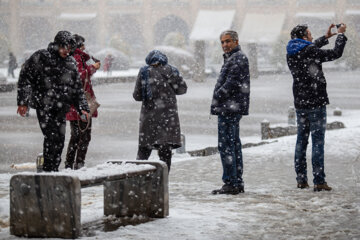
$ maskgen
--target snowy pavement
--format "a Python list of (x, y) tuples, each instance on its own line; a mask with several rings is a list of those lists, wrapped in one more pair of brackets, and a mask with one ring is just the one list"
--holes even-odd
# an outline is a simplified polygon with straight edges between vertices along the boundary
[[(94, 90), (101, 105), (98, 118), (94, 119), (92, 129), (92, 137), (87, 156), (86, 164), (91, 167), (102, 163), (108, 159), (134, 159), (137, 151), (139, 119), (141, 104), (133, 100), (132, 94), (135, 82), (97, 85)], [(0, 173), (15, 172), (10, 166), (34, 161), (38, 153), (42, 152), (42, 143), (43, 139), (33, 108), (30, 112), (30, 118), (21, 118), (16, 113), (16, 91), (0, 94)], [(256, 143), (260, 141), (260, 123), (265, 119), (269, 120), (271, 125), (276, 124), (286, 123), (288, 107), (293, 105), (292, 88), (292, 77), (288, 74), (268, 74), (251, 80), (250, 115), (243, 118), (240, 125), (240, 133), (244, 143)], [(187, 79), (188, 93), (177, 97), (182, 132), (186, 137), (186, 150), (195, 150), (207, 147), (213, 147), (217, 145), (217, 118), (210, 115), (210, 108), (212, 93), (216, 79), (210, 78), (200, 84)], [(326, 73), (330, 103), (328, 107), (328, 115), (331, 116), (334, 109), (338, 107), (344, 111), (360, 109), (360, 83), (359, 79), (360, 71), (351, 72), (330, 72)], [(66, 149), (70, 135), (69, 123), (67, 126), (66, 139), (62, 159), (65, 159)], [(62, 162), (61, 167), (65, 167)]]
[[(170, 217), (133, 226), (122, 227), (112, 232), (104, 232), (101, 225), (95, 224), (103, 221), (103, 192), (102, 187), (82, 189), (82, 224), (87, 225), (96, 225), (95, 229), (86, 232), (82, 239), (180, 239), (314, 239), (360, 239), (360, 94), (359, 70), (352, 72), (327, 72), (328, 91), (331, 103), (328, 107), (328, 123), (337, 120), (345, 123), (346, 129), (327, 131), (325, 150), (325, 169), (327, 180), (334, 191), (315, 193), (311, 189), (301, 190), (296, 188), (295, 174), (293, 164), (294, 149), (296, 136), (277, 138), (277, 142), (243, 150), (244, 158), (244, 169), (245, 193), (234, 196), (211, 196), (210, 191), (221, 186), (221, 165), (219, 155), (199, 158), (176, 154), (170, 175)], [(87, 166), (91, 167), (111, 159), (134, 160), (136, 152), (140, 104), (132, 100), (133, 83), (99, 85), (94, 88), (101, 105), (99, 118), (94, 120), (92, 137), (87, 158)], [(9, 235), (9, 181), (13, 173), (30, 169), (15, 170), (9, 167), (14, 163), (25, 168), (33, 168), (35, 157), (42, 149), (42, 137), (34, 114), (25, 119), (16, 115), (16, 92), (0, 93), (0, 239), (19, 239)], [(240, 122), (242, 143), (260, 142), (260, 122), (266, 118), (273, 124), (287, 122), (287, 107), (292, 105), (291, 75), (264, 75), (252, 80), (251, 93), (250, 115), (243, 118)], [(193, 150), (216, 145), (217, 135), (216, 117), (209, 118), (209, 107), (215, 80), (209, 79), (203, 83), (188, 82), (189, 87), (187, 95), (179, 96), (178, 101), (182, 132), (186, 134), (186, 150)], [(333, 117), (331, 111), (337, 107), (342, 108), (343, 117)], [(308, 172), (311, 173), (311, 160), (308, 159)], [(70, 135), (68, 130), (66, 136), (66, 146)], [(309, 180), (313, 179), (310, 173)]]
[[(327, 181), (334, 190), (330, 192), (313, 192), (312, 188), (303, 190), (297, 189), (293, 164), (294, 145), (296, 140), (296, 136), (291, 136), (279, 138), (273, 143), (243, 150), (244, 160), (244, 169), (245, 193), (237, 195), (210, 195), (211, 190), (221, 186), (221, 166), (218, 154), (212, 156), (199, 158), (192, 158), (187, 155), (176, 154), (170, 176), (170, 216), (164, 219), (159, 219), (134, 226), (121, 227), (113, 232), (105, 232), (100, 228), (93, 230), (81, 239), (212, 239), (337, 239), (360, 239), (360, 124), (358, 120), (360, 116), (360, 110), (343, 111), (342, 121), (345, 123), (346, 129), (326, 131), (325, 162)], [(82, 224), (102, 220), (102, 187), (95, 187), (83, 190)], [(8, 185), (11, 174), (0, 174), (0, 239), (18, 239), (9, 235), (8, 223), (9, 219), (9, 204)], [(309, 173), (311, 171), (311, 162), (308, 158)], [(313, 180), (310, 174), (308, 180)]]

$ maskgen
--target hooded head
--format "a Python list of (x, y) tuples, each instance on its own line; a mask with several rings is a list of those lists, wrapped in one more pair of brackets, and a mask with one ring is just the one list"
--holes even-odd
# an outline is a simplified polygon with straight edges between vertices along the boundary
[(80, 35), (76, 34), (73, 35), (73, 36), (76, 42), (76, 48), (82, 48), (80, 47), (84, 46), (85, 42), (85, 38)]
[(308, 26), (304, 24), (305, 25), (298, 25), (292, 29), (290, 36), (291, 36), (291, 40), (289, 42), (287, 46), (287, 52), (290, 56), (298, 53), (307, 46), (311, 44), (312, 44), (312, 40), (310, 31), (308, 30)]
[(60, 46), (60, 47), (71, 46), (75, 44), (75, 40), (71, 33), (68, 31), (59, 31), (56, 35), (54, 39), (54, 43)]
[(147, 65), (166, 65), (168, 62), (167, 56), (158, 50), (152, 50), (147, 56), (145, 60)]
[(59, 31), (56, 35), (53, 43), (50, 43), (48, 49), (51, 51), (57, 52), (62, 58), (66, 58), (71, 52), (72, 48), (76, 45), (75, 40), (71, 33), (67, 31)]

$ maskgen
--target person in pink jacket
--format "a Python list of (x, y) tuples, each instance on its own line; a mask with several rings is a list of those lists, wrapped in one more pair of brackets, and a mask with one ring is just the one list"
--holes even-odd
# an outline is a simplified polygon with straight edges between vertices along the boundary
[[(96, 118), (98, 114), (97, 111), (92, 114), (88, 122), (83, 122), (80, 117), (78, 113), (72, 105), (69, 112), (66, 115), (66, 120), (70, 121), (71, 137), (69, 142), (67, 151), (65, 164), (65, 168), (75, 169), (79, 169), (83, 167), (85, 163), (85, 159), (88, 148), (89, 143), (91, 139), (91, 131), (92, 119), (91, 117)], [(76, 49), (73, 54), (73, 56), (77, 62), (77, 66), (81, 81), (82, 81), (83, 87), (85, 93), (89, 93), (91, 96), (95, 96), (92, 85), (91, 81), (91, 77), (100, 67), (100, 62), (97, 62), (91, 65), (87, 65), (87, 61), (91, 58), (88, 54), (84, 52), (85, 48), (84, 41), (85, 43), (85, 38), (79, 35), (75, 34), (74, 37), (76, 41)]]
[(110, 76), (111, 76), (112, 72), (112, 66), (114, 58), (113, 57), (111, 54), (109, 54), (105, 57), (104, 62), (104, 72), (107, 72), (107, 75)]

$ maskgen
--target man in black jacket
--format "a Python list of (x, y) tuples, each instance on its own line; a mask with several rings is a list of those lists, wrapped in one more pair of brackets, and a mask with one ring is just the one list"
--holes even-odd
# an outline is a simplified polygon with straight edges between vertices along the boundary
[(64, 145), (66, 124), (65, 115), (69, 110), (72, 103), (79, 113), (84, 116), (84, 121), (88, 120), (88, 115), (89, 109), (84, 94), (74, 58), (69, 55), (74, 40), (70, 32), (66, 31), (59, 31), (55, 37), (54, 42), (50, 43), (47, 49), (43, 49), (36, 52), (27, 60), (21, 70), (18, 82), (18, 94), (17, 98), (18, 108), (17, 112), (24, 117), (30, 107), (35, 108), (40, 127), (44, 136), (43, 151), (44, 161), (43, 172), (57, 171), (61, 161), (61, 156)]
[[(329, 102), (326, 87), (326, 80), (322, 68), (322, 62), (332, 61), (341, 57), (347, 40), (345, 34), (346, 28), (345, 24), (337, 25), (338, 29), (337, 33), (332, 33), (332, 29), (335, 25), (331, 24), (325, 36), (321, 37), (314, 42), (310, 31), (306, 25), (297, 25), (291, 32), (291, 39), (287, 46), (287, 62), (293, 78), (293, 86), (294, 104), (296, 109), (298, 130), (297, 133), (297, 140), (295, 152), (295, 169), (297, 176), (297, 188), (308, 188), (306, 157), (306, 151), (310, 132), (312, 136), (312, 159), (314, 191), (331, 190), (332, 188), (328, 186), (325, 180), (324, 163), (324, 145), (326, 125), (326, 106)], [(328, 43), (328, 38), (338, 34), (334, 49), (322, 49), (320, 48)]]
[(224, 53), (224, 63), (221, 69), (220, 75), (215, 86), (213, 96), (211, 107), (211, 114), (218, 115), (218, 147), (220, 154), (223, 170), (222, 178), (224, 185), (219, 189), (213, 191), (212, 194), (237, 194), (244, 191), (244, 184), (242, 176), (243, 170), (242, 147), (239, 134), (240, 127), (239, 123), (243, 115), (248, 115), (249, 107), (250, 85), (249, 63), (247, 57), (241, 50), (239, 43), (238, 34), (234, 31), (228, 30), (221, 33), (220, 38), (221, 43)]

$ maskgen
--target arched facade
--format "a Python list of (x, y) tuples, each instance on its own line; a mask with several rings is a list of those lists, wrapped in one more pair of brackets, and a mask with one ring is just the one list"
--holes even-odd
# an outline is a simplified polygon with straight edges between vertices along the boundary
[(80, 20), (75, 20), (77, 19), (72, 20), (70, 19), (66, 20), (62, 20), (62, 29), (58, 29), (61, 30), (65, 30), (69, 31), (74, 34), (78, 34), (84, 37), (86, 42), (85, 42), (87, 46), (97, 45), (96, 44), (96, 38), (97, 32), (95, 26), (97, 20), (95, 17), (94, 19)]
[(123, 41), (124, 47), (128, 47), (127, 51), (130, 55), (134, 55), (143, 54), (145, 50), (145, 40), (142, 31), (142, 26), (138, 23), (137, 18), (140, 17), (136, 14), (123, 14), (119, 15), (115, 14), (109, 18), (109, 24), (111, 27), (112, 31), (110, 31), (108, 37), (108, 41), (111, 42), (115, 38), (119, 38)]
[(173, 15), (169, 15), (159, 20), (154, 26), (154, 45), (160, 45), (162, 44), (164, 39), (167, 35), (169, 33), (174, 32), (178, 32), (182, 34), (184, 37), (186, 43), (189, 39), (190, 29), (187, 23), (181, 18), (177, 16)]
[[(235, 30), (241, 30), (245, 15), (253, 13), (285, 13), (287, 17), (284, 25), (283, 30), (288, 31), (299, 21), (295, 16), (305, 12), (334, 13), (336, 22), (347, 20), (354, 22), (358, 26), (360, 6), (360, 0), (325, 0), (321, 1), (311, 0), (255, 0), (222, 0), (151, 0), (110, 0), (106, 1), (90, 0), (5, 0), (0, 2), (0, 33), (4, 30), (16, 55), (20, 55), (23, 51), (46, 47), (48, 42), (52, 40), (57, 31), (66, 29), (84, 35), (88, 44), (98, 46), (102, 48), (107, 47), (111, 38), (115, 33), (123, 38), (125, 42), (130, 43), (137, 51), (144, 45), (145, 50), (150, 50), (156, 45), (161, 44), (166, 36), (172, 31), (183, 35), (186, 43), (190, 43), (189, 36), (199, 11), (204, 10), (218, 11), (223, 10), (235, 10), (236, 14), (233, 23)], [(70, 20), (59, 17), (63, 15), (95, 15), (94, 19), (82, 20)], [(35, 28), (30, 30), (30, 26)]]

